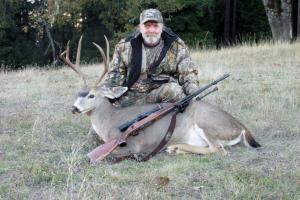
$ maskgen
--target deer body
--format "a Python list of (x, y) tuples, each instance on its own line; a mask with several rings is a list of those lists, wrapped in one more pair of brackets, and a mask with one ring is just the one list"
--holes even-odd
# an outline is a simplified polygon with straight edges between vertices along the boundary
[[(220, 151), (226, 154), (224, 146), (230, 146), (243, 141), (245, 145), (253, 147), (261, 146), (255, 141), (250, 132), (246, 127), (231, 115), (220, 108), (204, 101), (197, 101), (193, 100), (183, 113), (178, 113), (177, 116), (176, 126), (172, 137), (166, 146), (169, 153), (186, 153), (207, 154)], [(87, 87), (86, 80), (86, 76), (81, 72), (79, 67), (81, 44), (80, 38), (77, 54), (76, 64), (71, 63), (69, 59), (68, 47), (61, 57), (71, 68), (81, 76), (84, 82), (85, 90), (80, 92), (76, 101), (73, 106), (73, 113), (87, 113), (90, 117), (93, 128), (101, 139), (106, 142), (121, 134), (118, 128), (118, 126), (132, 119), (138, 115), (153, 109), (155, 105), (153, 104), (120, 108), (116, 108), (108, 101), (107, 97), (112, 98), (118, 97), (124, 93), (129, 88), (119, 87), (110, 89), (97, 86), (101, 81), (104, 75), (103, 73), (92, 88)], [(171, 120), (172, 112), (139, 132), (136, 136), (132, 136), (127, 139), (127, 145), (124, 147), (119, 147), (112, 153), (119, 156), (125, 156), (130, 154), (149, 153), (159, 144), (165, 135)], [(104, 54), (102, 48), (95, 44), (104, 58), (106, 72), (109, 71), (109, 59)], [(107, 44), (107, 55), (109, 46), (107, 39), (105, 37)], [(162, 103), (162, 106), (167, 105)]]
[[(170, 152), (175, 153), (179, 151), (176, 145), (191, 145), (195, 147), (208, 148), (214, 147), (231, 146), (243, 140), (242, 134), (247, 131), (248, 132), (247, 128), (229, 114), (218, 107), (203, 101), (192, 101), (191, 103), (184, 112), (177, 115), (176, 127), (172, 137), (168, 144)], [(142, 113), (152, 109), (156, 104), (152, 104), (140, 106), (134, 106), (122, 108), (114, 108), (105, 97), (99, 96), (95, 101), (99, 103), (89, 114), (93, 128), (100, 138), (105, 142), (110, 140), (121, 134), (118, 128), (119, 125)], [(138, 135), (130, 137), (128, 139), (126, 147), (120, 147), (113, 152), (113, 154), (120, 156), (136, 153), (149, 153), (158, 145), (164, 136), (171, 120), (171, 113), (151, 125), (140, 131)], [(84, 100), (80, 100), (74, 103), (74, 106), (81, 110), (89, 110), (84, 108), (78, 103)], [(249, 143), (245, 141), (247, 145)]]

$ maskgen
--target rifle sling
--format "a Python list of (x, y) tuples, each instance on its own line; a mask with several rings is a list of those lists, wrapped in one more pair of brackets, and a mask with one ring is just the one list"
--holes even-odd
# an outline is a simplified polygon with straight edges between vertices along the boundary
[(178, 112), (177, 108), (172, 116), (170, 124), (166, 133), (164, 137), (157, 147), (149, 154), (140, 160), (141, 161), (145, 161), (149, 160), (149, 159), (157, 154), (168, 142), (173, 134), (176, 124), (176, 116)]
[(141, 158), (139, 157), (134, 156), (133, 154), (119, 157), (115, 158), (112, 162), (112, 164), (115, 164), (120, 162), (124, 160), (130, 159), (143, 162), (148, 160), (157, 154), (168, 142), (173, 134), (176, 124), (176, 116), (179, 111), (177, 108), (172, 116), (170, 124), (167, 131), (165, 135), (159, 144), (152, 152), (145, 156)]

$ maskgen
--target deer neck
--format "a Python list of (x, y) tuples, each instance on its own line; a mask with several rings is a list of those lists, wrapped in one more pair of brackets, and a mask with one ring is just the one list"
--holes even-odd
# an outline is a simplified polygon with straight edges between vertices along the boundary
[(97, 106), (92, 112), (91, 110), (90, 116), (91, 122), (94, 129), (101, 138), (105, 141), (108, 139), (108, 132), (112, 127), (112, 123), (111, 123), (115, 108), (114, 107), (107, 99), (104, 99), (99, 106)]

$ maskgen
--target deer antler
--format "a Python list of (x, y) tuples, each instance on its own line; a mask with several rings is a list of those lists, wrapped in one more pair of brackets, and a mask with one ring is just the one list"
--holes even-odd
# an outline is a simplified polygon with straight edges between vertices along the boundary
[(101, 54), (103, 58), (104, 62), (105, 69), (101, 76), (97, 79), (93, 87), (96, 88), (103, 78), (106, 73), (109, 72), (110, 68), (109, 51), (109, 43), (106, 36), (104, 35), (106, 43), (106, 56), (102, 48), (97, 44), (93, 42), (93, 44), (97, 47)]
[(70, 61), (69, 56), (69, 41), (68, 41), (66, 50), (62, 53), (61, 52), (60, 58), (69, 66), (83, 79), (84, 85), (85, 86), (87, 86), (86, 77), (87, 77), (80, 69), (79, 65), (80, 63), (81, 49), (82, 37), (84, 36), (81, 36), (79, 41), (78, 44), (76, 60), (76, 63), (74, 64)]

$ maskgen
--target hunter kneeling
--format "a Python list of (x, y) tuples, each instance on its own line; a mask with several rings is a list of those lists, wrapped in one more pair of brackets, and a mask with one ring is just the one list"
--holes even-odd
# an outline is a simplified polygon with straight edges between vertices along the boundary
[(116, 46), (111, 66), (111, 70), (104, 82), (103, 86), (112, 89), (115, 87), (123, 86), (125, 90), (115, 90), (117, 98), (110, 99), (115, 106), (124, 107), (134, 105), (140, 105), (150, 103), (173, 102), (180, 100), (186, 95), (190, 94), (198, 89), (198, 72), (195, 65), (192, 61), (187, 47), (181, 39), (170, 29), (164, 26), (163, 22), (163, 18), (159, 10), (155, 9), (149, 9), (143, 11), (140, 16), (140, 22), (138, 30), (128, 37), (120, 41)]

